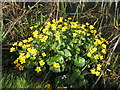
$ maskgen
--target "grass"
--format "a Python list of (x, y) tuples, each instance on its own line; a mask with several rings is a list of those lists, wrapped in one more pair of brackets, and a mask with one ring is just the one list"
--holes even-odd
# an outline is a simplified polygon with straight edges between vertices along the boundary
[[(120, 48), (120, 32), (120, 9), (119, 7), (120, 3), (116, 2), (117, 3), (111, 2), (101, 2), (103, 3), (97, 2), (93, 2), (95, 3), (89, 2), (75, 2), (77, 3), (69, 2), (54, 2), (56, 3), (51, 2), (47, 3), (48, 2), (43, 2), (31, 3), (35, 5), (31, 5), (30, 7), (30, 3), (15, 3), (17, 2), (11, 3), (6, 3), (1, 3), (4, 5), (2, 6), (3, 12), (3, 21), (4, 25), (2, 26), (3, 28), (2, 36), (3, 38), (3, 42), (2, 40), (3, 45), (2, 52), (4, 56), (3, 57), (3, 70), (6, 70), (10, 68), (11, 72), (9, 75), (7, 71), (3, 72), (3, 76), (2, 81), (4, 89), (5, 88), (27, 88), (32, 86), (31, 82), (29, 79), (25, 78), (25, 75), (21, 76), (15, 76), (12, 71), (11, 69), (13, 69), (13, 64), (11, 63), (14, 59), (16, 57), (10, 56), (9, 49), (12, 42), (18, 41), (24, 38), (27, 38), (31, 33), (31, 29), (30, 31), (29, 27), (36, 24), (43, 26), (44, 22), (48, 21), (54, 18), (57, 19), (61, 16), (65, 17), (71, 17), (73, 21), (79, 21), (79, 23), (83, 23), (88, 22), (95, 25), (96, 29), (100, 32), (102, 32), (103, 37), (104, 37), (110, 42), (108, 46), (108, 51), (105, 59), (106, 59), (104, 70), (104, 74), (95, 82), (95, 80), (93, 86), (94, 88), (99, 82), (106, 87), (112, 85), (112, 87), (117, 86), (119, 89), (120, 85), (119, 79), (120, 73)], [(115, 81), (112, 84), (111, 81)]]
[[(14, 75), (13, 73), (9, 73), (11, 74), (3, 75), (2, 80), (2, 88), (34, 88), (31, 86), (33, 86), (31, 82), (30, 78), (26, 78), (26, 76), (24, 75), (22, 76), (18, 75)], [(29, 81), (28, 82), (28, 80), (29, 80)]]

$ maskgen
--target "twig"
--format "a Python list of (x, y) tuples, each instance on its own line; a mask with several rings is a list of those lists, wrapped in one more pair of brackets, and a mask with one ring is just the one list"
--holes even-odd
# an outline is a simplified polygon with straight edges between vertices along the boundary
[(59, 10), (59, 0), (57, 3), (57, 9), (56, 20), (58, 20), (58, 16)]
[(112, 56), (114, 51), (115, 51), (116, 48), (119, 43), (120, 39), (120, 35), (119, 37), (113, 48), (112, 52), (111, 52), (107, 62), (106, 61), (107, 65), (109, 61), (110, 62)]
[[(32, 10), (41, 0), (38, 1), (34, 6), (31, 7), (30, 10), (26, 12), (26, 10), (23, 13), (22, 15), (15, 20), (15, 22), (13, 22), (13, 24), (11, 24), (11, 25), (3, 37), (3, 39), (6, 37), (7, 34), (13, 29), (15, 24), (22, 18)], [(26, 12), (26, 13), (25, 12)]]
[(103, 73), (104, 72), (102, 72), (96, 81), (93, 85), (91, 89), (92, 90), (95, 86), (101, 77)]
[(114, 41), (114, 40), (120, 36), (120, 34), (116, 36), (110, 41), (110, 43)]

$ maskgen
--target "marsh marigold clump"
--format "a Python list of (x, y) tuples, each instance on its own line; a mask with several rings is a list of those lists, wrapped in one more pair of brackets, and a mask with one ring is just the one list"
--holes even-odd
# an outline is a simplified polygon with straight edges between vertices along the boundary
[[(72, 18), (65, 19), (61, 17), (57, 20), (53, 19), (53, 20), (46, 22), (45, 21), (44, 27), (41, 28), (41, 25), (34, 25), (29, 28), (32, 32), (31, 36), (22, 40), (18, 42), (13, 43), (13, 45), (10, 49), (10, 52), (14, 52), (17, 51), (18, 53), (18, 57), (13, 62), (18, 70), (23, 70), (21, 71), (28, 70), (32, 70), (36, 73), (42, 76), (44, 76), (41, 74), (45, 74), (57, 76), (54, 78), (56, 82), (57, 84), (62, 86), (63, 84), (67, 85), (71, 84), (73, 86), (75, 85), (76, 87), (83, 86), (83, 85), (88, 83), (87, 79), (85, 76), (89, 74), (96, 76), (100, 76), (102, 69), (102, 63), (104, 59), (104, 54), (106, 54), (106, 52), (108, 41), (103, 38), (102, 39), (101, 33), (96, 30), (94, 26), (87, 22), (84, 24), (79, 24), (79, 22), (74, 22), (73, 23)], [(45, 78), (49, 81), (49, 77), (53, 76), (49, 76)], [(57, 73), (61, 73), (60, 76), (56, 75)], [(44, 87), (49, 87), (50, 85), (49, 84)], [(20, 50), (16, 47), (21, 47), (21, 49)], [(69, 80), (73, 80), (74, 81), (69, 81)], [(59, 80), (59, 82), (56, 81), (57, 80)]]

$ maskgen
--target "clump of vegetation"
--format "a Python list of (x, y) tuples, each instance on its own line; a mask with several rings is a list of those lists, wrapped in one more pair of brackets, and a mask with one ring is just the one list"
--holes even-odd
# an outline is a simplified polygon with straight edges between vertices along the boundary
[[(14, 63), (16, 67), (20, 70), (29, 70), (34, 69), (40, 76), (43, 75), (43, 72), (47, 72), (44, 76), (49, 72), (55, 74), (63, 72), (64, 73), (59, 76), (55, 76), (53, 80), (53, 81), (56, 79), (54, 86), (69, 85), (71, 85), (75, 87), (80, 87), (87, 84), (88, 82), (86, 75), (91, 74), (95, 74), (93, 75), (99, 76), (101, 72), (102, 64), (104, 57), (103, 55), (106, 54), (106, 44), (108, 44), (108, 41), (101, 37), (101, 33), (97, 33), (93, 25), (91, 25), (88, 23), (83, 24), (79, 25), (78, 22), (72, 22), (71, 20), (72, 18), (65, 19), (61, 16), (60, 19), (56, 21), (54, 18), (51, 22), (46, 22), (44, 28), (42, 28), (38, 25), (32, 26), (30, 28), (33, 32), (32, 31), (32, 36), (19, 42), (17, 42), (13, 43), (13, 47), (10, 48), (10, 52), (18, 51), (19, 56), (18, 57), (13, 63)], [(45, 79), (50, 82), (51, 82), (49, 78), (52, 78), (51, 74), (47, 74), (50, 77)], [(64, 74), (67, 78), (62, 79)], [(22, 48), (18, 50), (18, 46)]]
[[(81, 3), (65, 2), (46, 3), (40, 2), (32, 3), (19, 3), (13, 2), (11, 3), (2, 3), (3, 15), (3, 31), (2, 35), (3, 39), (3, 78), (2, 83), (4, 84), (2, 88), (24, 88), (24, 86), (22, 87), (22, 83), (16, 84), (17, 79), (13, 77), (22, 78), (20, 82), (22, 82), (25, 84), (25, 88), (42, 88), (42, 87), (46, 88), (55, 87), (63, 89), (63, 86), (84, 87), (89, 87), (91, 88), (104, 86), (104, 88), (108, 88), (117, 87), (119, 88), (120, 84), (119, 79), (120, 73), (119, 71), (120, 65), (119, 58), (120, 60), (119, 45), (120, 40), (119, 35), (119, 25), (120, 27), (119, 20), (120, 22), (119, 13), (119, 2), (112, 3), (114, 2), (101, 2), (103, 3), (95, 2), (94, 3), (88, 2), (79, 2)], [(6, 77), (6, 74), (9, 74), (10, 79)], [(26, 72), (26, 75), (21, 75)], [(12, 76), (13, 72), (15, 77)], [(7, 84), (5, 81), (8, 79)]]

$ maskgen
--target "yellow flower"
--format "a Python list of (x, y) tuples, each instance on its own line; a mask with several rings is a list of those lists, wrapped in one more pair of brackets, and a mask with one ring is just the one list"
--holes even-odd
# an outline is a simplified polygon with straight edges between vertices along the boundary
[(77, 43), (77, 41), (74, 41), (74, 43)]
[(20, 63), (22, 64), (26, 62), (24, 57), (19, 57)]
[(30, 53), (34, 56), (38, 55), (37, 54), (37, 51), (33, 51), (33, 53)]
[(64, 25), (67, 26), (68, 25), (67, 22), (64, 22)]
[(95, 72), (96, 76), (99, 76), (101, 74), (99, 73), (101, 72), (97, 71)]
[(97, 70), (101, 70), (101, 67), (97, 67)]
[(101, 42), (106, 42), (107, 45), (108, 43), (108, 41), (103, 38), (99, 38), (103, 41)]
[(22, 46), (23, 49), (27, 47), (26, 46), (25, 44), (23, 45)]
[(28, 42), (34, 41), (33, 40), (33, 38), (31, 36), (29, 39), (28, 37)]
[(73, 18), (68, 18), (68, 20), (71, 20)]
[(65, 60), (68, 61), (68, 59)]
[(44, 36), (41, 40), (41, 42), (46, 42), (46, 41), (48, 38), (48, 36)]
[(45, 57), (47, 55), (44, 53), (42, 53), (42, 56)]
[(47, 25), (51, 25), (51, 23), (50, 22), (46, 22)]
[(52, 85), (49, 84), (45, 85), (45, 88), (50, 88), (51, 86)]
[(80, 34), (81, 33), (83, 32), (80, 30), (73, 30), (76, 32)]
[(99, 57), (101, 61), (103, 58), (104, 57), (100, 55)]
[(26, 54), (24, 53), (20, 53), (20, 57), (24, 56)]
[(86, 33), (85, 31), (84, 31), (81, 32), (85, 37)]
[(64, 67), (64, 65), (61, 66)]
[(91, 72), (91, 74), (95, 74), (95, 69), (90, 70)]
[(92, 25), (89, 26), (90, 29), (94, 29), (94, 26)]
[(54, 20), (53, 18), (52, 23), (55, 23), (55, 19)]
[(85, 26), (87, 25), (82, 24), (81, 28), (84, 29), (85, 29)]
[(53, 69), (53, 67), (50, 67), (50, 69)]
[(86, 23), (87, 27), (89, 24), (87, 21)]
[(18, 59), (13, 62), (14, 64), (18, 63)]
[(47, 30), (45, 34), (50, 35), (50, 31), (49, 33)]
[(64, 87), (57, 87), (57, 90), (64, 90)]
[(28, 65), (29, 64), (32, 62), (28, 61)]
[(57, 21), (59, 22), (63, 22), (63, 17), (59, 17), (61, 18)]
[(102, 49), (102, 53), (106, 54), (106, 50), (104, 49)]
[(13, 43), (13, 46), (16, 46), (17, 44), (17, 42)]
[(30, 56), (30, 54), (28, 52), (25, 56), (25, 58), (29, 58)]
[(62, 28), (62, 25), (58, 25), (57, 28)]
[(98, 39), (96, 39), (96, 41), (98, 44), (102, 44), (102, 41)]
[(37, 71), (37, 73), (41, 71), (41, 68), (40, 67), (36, 67), (35, 71)]
[(29, 53), (33, 51), (32, 50), (31, 48), (27, 48), (27, 50)]
[(21, 42), (19, 42), (18, 46), (22, 46), (24, 44)]
[(56, 34), (55, 32), (56, 36), (60, 36), (60, 32), (56, 32)]
[(72, 33), (74, 38), (75, 37), (78, 35), (76, 33)]
[(38, 31), (37, 30), (33, 32), (33, 37), (37, 38), (38, 36)]
[(12, 47), (10, 48), (10, 52), (12, 52), (16, 50), (14, 49), (16, 48)]
[(23, 43), (27, 43), (29, 41), (25, 39), (24, 41), (23, 39)]
[(16, 59), (19, 59), (21, 63), (21, 64), (25, 63), (26, 56), (25, 58), (25, 56), (20, 54), (20, 56)]
[(37, 54), (38, 53), (35, 52), (31, 53), (33, 56), (36, 56)]
[(98, 44), (95, 40), (94, 45), (96, 45), (97, 47)]
[(97, 48), (96, 48), (91, 49), (95, 52), (96, 50), (97, 52)]
[(24, 70), (24, 66), (20, 65), (19, 68), (19, 70)]
[(32, 56), (32, 60), (35, 60), (36, 59), (35, 55), (33, 58)]
[(96, 52), (97, 50), (97, 48), (93, 48), (89, 51), (92, 53)]
[(26, 44), (25, 47), (27, 48), (31, 46), (31, 44)]
[(17, 62), (16, 67), (19, 67), (21, 65), (18, 63)]
[(108, 41), (106, 39), (106, 44), (108, 44)]
[(38, 55), (37, 54), (37, 51), (38, 50), (29, 48), (26, 50), (34, 56)]
[(30, 27), (31, 31), (34, 27), (32, 26)]
[(46, 33), (48, 29), (43, 29), (42, 32), (45, 33)]
[(38, 85), (34, 88), (41, 88), (41, 85)]
[(40, 61), (39, 62), (40, 66), (42, 66), (46, 63), (42, 60)]
[(52, 30), (56, 30), (56, 28), (57, 28), (55, 24), (51, 24), (51, 26)]
[(51, 27), (51, 23), (50, 25), (46, 25), (45, 28), (49, 29)]
[(26, 47), (30, 47), (31, 44), (26, 44)]
[(102, 48), (106, 49), (106, 45), (104, 44), (102, 44)]
[(42, 38), (44, 36), (41, 34), (37, 36), (40, 38)]
[(33, 26), (36, 28), (39, 26), (37, 25)]
[(83, 29), (85, 31), (89, 31), (87, 29)]
[(78, 24), (80, 22), (76, 21), (75, 23)]
[(90, 33), (87, 33), (87, 36), (90, 36)]
[(66, 31), (67, 30), (67, 26), (63, 26), (65, 27), (62, 27), (62, 31)]
[(55, 68), (60, 68), (60, 67), (59, 63), (57, 63), (55, 62), (53, 66)]
[(60, 36), (56, 36), (56, 40), (60, 40)]
[(32, 33), (34, 34), (38, 34), (38, 31), (36, 30)]
[(102, 65), (101, 64), (97, 64), (97, 67), (102, 67)]
[(92, 54), (90, 52), (86, 54), (88, 55), (86, 56), (91, 57)]
[(99, 59), (99, 55), (95, 55), (94, 58), (95, 59)]
[(96, 33), (96, 30), (91, 30), (90, 32), (94, 34)]

